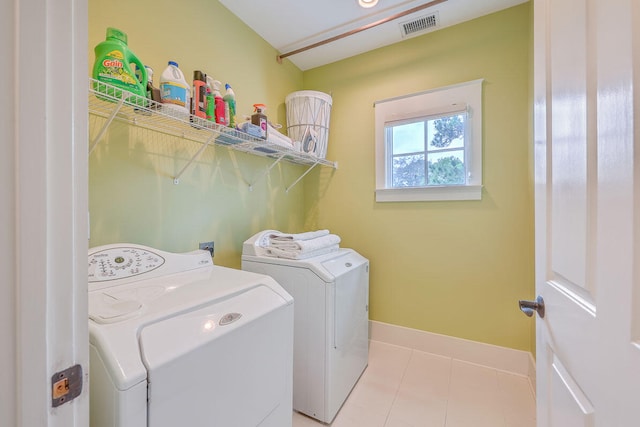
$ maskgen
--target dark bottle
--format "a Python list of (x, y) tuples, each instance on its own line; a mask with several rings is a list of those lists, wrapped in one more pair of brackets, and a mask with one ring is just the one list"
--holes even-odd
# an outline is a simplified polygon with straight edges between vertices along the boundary
[(260, 127), (260, 139), (267, 139), (267, 117), (264, 113), (266, 110), (266, 106), (263, 104), (254, 104), (254, 113), (251, 117), (251, 123), (256, 126)]

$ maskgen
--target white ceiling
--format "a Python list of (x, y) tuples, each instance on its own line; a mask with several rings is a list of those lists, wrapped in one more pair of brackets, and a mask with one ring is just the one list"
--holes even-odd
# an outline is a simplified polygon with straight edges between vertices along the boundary
[[(282, 54), (335, 36), (430, 2), (430, 0), (379, 0), (378, 6), (368, 9), (360, 8), (355, 0), (218, 0)], [(435, 30), (453, 25), (526, 2), (527, 0), (448, 0), (442, 3), (325, 45), (288, 57), (300, 69), (307, 70), (365, 52), (403, 40), (399, 24), (437, 11), (440, 25)]]

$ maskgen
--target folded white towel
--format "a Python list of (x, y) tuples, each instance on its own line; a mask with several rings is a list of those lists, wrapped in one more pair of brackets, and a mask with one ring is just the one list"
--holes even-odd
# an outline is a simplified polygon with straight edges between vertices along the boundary
[(301, 252), (312, 252), (332, 245), (339, 244), (341, 240), (339, 236), (332, 234), (306, 240), (271, 240), (270, 248), (276, 248), (282, 250)]
[(314, 251), (304, 252), (297, 251), (283, 250), (274, 247), (270, 247), (267, 251), (267, 255), (274, 257), (290, 259), (295, 260), (300, 260), (322, 255), (333, 252), (338, 251), (339, 247), (338, 243), (333, 245), (324, 247)]
[(291, 234), (276, 232), (269, 234), (270, 243), (282, 241), (303, 240), (309, 240), (328, 235), (330, 234), (329, 230), (316, 230), (318, 231), (313, 231), (295, 234)]

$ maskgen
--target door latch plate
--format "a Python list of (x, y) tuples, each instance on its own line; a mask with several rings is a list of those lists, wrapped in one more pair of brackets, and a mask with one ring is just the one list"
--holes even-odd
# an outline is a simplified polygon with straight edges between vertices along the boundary
[(82, 385), (83, 377), (81, 365), (77, 364), (65, 370), (58, 372), (52, 376), (52, 407), (57, 407), (65, 403), (74, 399), (80, 395), (82, 391)]

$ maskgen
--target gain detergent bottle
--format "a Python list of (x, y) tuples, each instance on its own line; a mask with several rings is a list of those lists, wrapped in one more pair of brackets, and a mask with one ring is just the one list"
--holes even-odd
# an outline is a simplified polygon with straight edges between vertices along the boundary
[[(107, 28), (105, 41), (98, 44), (95, 48), (96, 59), (94, 64), (93, 73), (93, 79), (121, 89), (115, 89), (94, 83), (94, 90), (121, 99), (123, 90), (138, 96), (127, 96), (126, 102), (142, 106), (146, 105), (147, 72), (143, 64), (127, 46), (127, 34), (115, 28)], [(137, 79), (132, 64), (136, 64), (140, 71), (141, 81)], [(101, 98), (113, 101), (113, 99)]]

